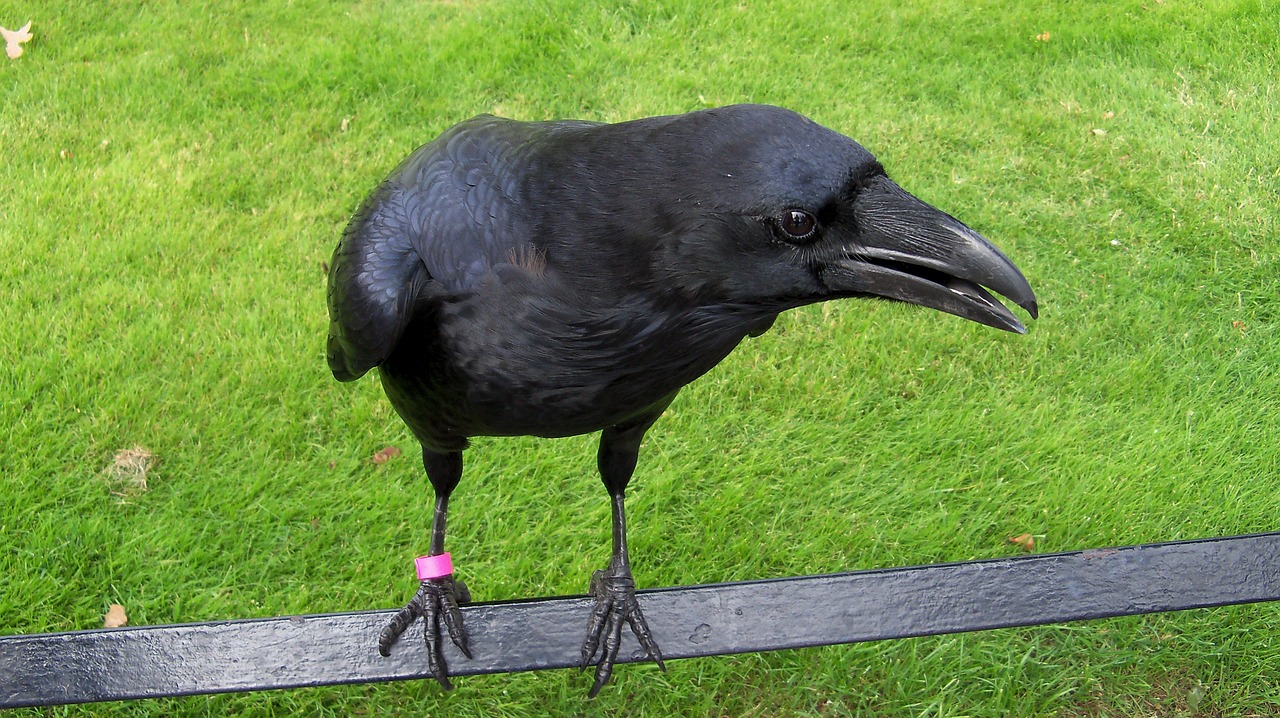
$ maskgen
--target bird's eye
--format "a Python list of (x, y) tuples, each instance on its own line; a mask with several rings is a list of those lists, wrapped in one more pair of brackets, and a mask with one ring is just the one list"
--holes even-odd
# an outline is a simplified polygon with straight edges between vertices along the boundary
[(812, 214), (801, 210), (792, 209), (784, 212), (777, 223), (787, 239), (792, 240), (801, 240), (809, 238), (814, 232), (817, 224), (816, 219)]

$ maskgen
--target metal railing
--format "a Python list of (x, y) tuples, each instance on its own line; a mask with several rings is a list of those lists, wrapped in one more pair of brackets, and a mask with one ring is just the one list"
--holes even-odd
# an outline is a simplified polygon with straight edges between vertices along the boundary
[[(940, 634), (1280, 600), (1280, 532), (1255, 535), (893, 569), (639, 591), (643, 611), (666, 660)], [(425, 649), (421, 640), (400, 640), (389, 659), (378, 656), (377, 637), (392, 611), (364, 612), (82, 631), (50, 634), (0, 636), (0, 708), (427, 678)], [(474, 657), (468, 661), (446, 640), (445, 655), (451, 676), (575, 667), (592, 603), (588, 596), (468, 604), (462, 608)], [(638, 661), (644, 654), (627, 631), (618, 662)]]

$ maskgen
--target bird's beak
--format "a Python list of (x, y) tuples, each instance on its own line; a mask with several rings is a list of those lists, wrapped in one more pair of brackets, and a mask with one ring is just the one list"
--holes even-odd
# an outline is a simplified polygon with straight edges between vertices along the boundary
[(822, 278), (833, 293), (874, 295), (932, 308), (1003, 330), (1024, 333), (1026, 327), (987, 290), (995, 291), (1025, 309), (1034, 320), (1039, 313), (1034, 293), (1019, 269), (994, 245), (956, 219), (912, 196), (887, 177), (878, 178), (862, 189), (855, 200), (856, 236), (842, 247), (843, 255), (824, 264)]

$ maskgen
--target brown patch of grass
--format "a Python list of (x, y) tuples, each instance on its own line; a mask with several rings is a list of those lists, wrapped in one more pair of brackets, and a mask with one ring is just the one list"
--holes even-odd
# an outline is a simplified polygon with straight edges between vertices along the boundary
[(139, 445), (117, 451), (112, 461), (104, 470), (104, 475), (112, 494), (125, 501), (136, 497), (148, 491), (147, 476), (154, 465), (155, 456), (151, 451)]

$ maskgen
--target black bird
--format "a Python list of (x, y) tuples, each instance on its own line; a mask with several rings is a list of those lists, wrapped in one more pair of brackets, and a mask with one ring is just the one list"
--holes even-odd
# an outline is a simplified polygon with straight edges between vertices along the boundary
[[(964, 224), (905, 192), (861, 145), (794, 112), (771, 106), (743, 105), (613, 124), (578, 121), (520, 122), (484, 115), (460, 123), (411, 154), (361, 203), (334, 252), (329, 277), (328, 364), (338, 381), (353, 381), (377, 366), (387, 396), (420, 443), (436, 502), (428, 555), (443, 554), (448, 499), (461, 478), (469, 436), (561, 437), (601, 431), (597, 467), (612, 500), (612, 558), (591, 580), (595, 602), (582, 652), (582, 667), (597, 661), (592, 697), (610, 677), (625, 622), (654, 661), (663, 662), (637, 603), (626, 543), (624, 496), (645, 433), (684, 386), (714, 367), (744, 339), (767, 331), (781, 311), (839, 297), (879, 297), (927, 306), (1003, 330), (1024, 333), (1024, 326), (988, 290), (1000, 293), (1036, 317), (1036, 299), (1022, 274), (997, 248)], [(464, 655), (471, 656), (458, 603), (471, 600), (464, 586), (450, 575), (428, 578), (380, 636), (382, 655), (417, 617), (423, 617), (430, 671), (445, 688), (451, 687), (441, 651), (441, 622)]]

